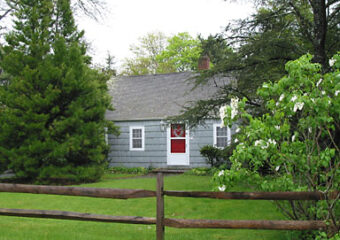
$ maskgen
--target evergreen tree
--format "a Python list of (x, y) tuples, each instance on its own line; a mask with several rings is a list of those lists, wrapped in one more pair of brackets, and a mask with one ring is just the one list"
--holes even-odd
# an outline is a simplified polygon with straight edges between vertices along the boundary
[(2, 49), (0, 66), (11, 78), (7, 85), (0, 88), (0, 159), (2, 168), (7, 167), (13, 170), (18, 178), (42, 183), (55, 182), (80, 182), (97, 180), (101, 176), (105, 162), (105, 154), (107, 150), (104, 136), (105, 132), (104, 128), (109, 126), (112, 131), (117, 131), (114, 126), (103, 119), (106, 109), (110, 107), (110, 98), (107, 93), (106, 81), (107, 77), (88, 67), (89, 58), (86, 54), (86, 48), (81, 39), (83, 33), (77, 31), (70, 6), (70, 0), (19, 0), (15, 12), (15, 26), (13, 31), (6, 36), (7, 43)]
[(233, 22), (227, 25), (224, 32), (215, 36), (211, 36), (202, 41), (203, 53), (208, 55), (213, 63), (212, 70), (202, 72), (197, 80), (197, 84), (205, 83), (214, 76), (227, 75), (237, 80), (237, 86), (219, 85), (219, 89), (213, 98), (200, 102), (187, 108), (184, 113), (175, 120), (189, 120), (193, 126), (208, 117), (217, 116), (221, 105), (229, 104), (231, 97), (248, 98), (247, 105), (260, 113), (264, 110), (263, 103), (258, 101), (255, 90), (265, 82), (282, 78), (286, 74), (285, 65), (289, 60), (294, 60), (307, 53), (313, 54), (313, 61), (321, 64), (325, 73), (329, 70), (328, 59), (340, 50), (340, 0), (329, 1), (323, 0), (257, 0), (257, 10), (251, 17)]

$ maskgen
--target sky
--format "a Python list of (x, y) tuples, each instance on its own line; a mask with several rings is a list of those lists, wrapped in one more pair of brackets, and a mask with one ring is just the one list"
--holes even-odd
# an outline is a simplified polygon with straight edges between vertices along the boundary
[(108, 52), (115, 57), (116, 67), (119, 69), (124, 58), (131, 57), (131, 53), (128, 48), (133, 44), (138, 44), (138, 38), (144, 36), (148, 33), (159, 31), (164, 33), (167, 36), (171, 36), (181, 32), (188, 32), (191, 36), (195, 37), (199, 34), (206, 37), (210, 34), (214, 34), (222, 32), (224, 27), (232, 20), (247, 17), (254, 11), (252, 4), (245, 0), (235, 1), (211, 0), (106, 0), (107, 4), (105, 17), (97, 22), (91, 18), (81, 17), (77, 20), (79, 29), (85, 30), (85, 38), (90, 44), (90, 54), (93, 58), (94, 64), (104, 64)]

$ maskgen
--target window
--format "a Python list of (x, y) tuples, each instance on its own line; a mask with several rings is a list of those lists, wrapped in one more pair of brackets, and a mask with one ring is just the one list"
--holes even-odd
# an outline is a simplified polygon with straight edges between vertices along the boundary
[(144, 151), (144, 127), (130, 127), (130, 151)]
[(227, 127), (221, 127), (221, 125), (219, 124), (214, 124), (213, 128), (214, 132), (214, 146), (219, 148), (223, 148), (229, 145), (231, 140), (230, 129)]

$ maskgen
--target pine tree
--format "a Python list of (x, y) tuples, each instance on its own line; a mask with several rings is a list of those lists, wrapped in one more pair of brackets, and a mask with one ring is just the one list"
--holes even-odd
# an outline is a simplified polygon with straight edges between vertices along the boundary
[(106, 81), (107, 77), (88, 67), (89, 58), (86, 54), (86, 46), (81, 40), (83, 33), (77, 31), (70, 6), (70, 0), (19, 0), (15, 13), (15, 26), (13, 31), (6, 36), (7, 43), (2, 49), (0, 66), (11, 78), (7, 85), (0, 88), (0, 157), (1, 165), (12, 169), (18, 178), (41, 183), (58, 182), (81, 182), (97, 180), (102, 175), (107, 149), (104, 136), (105, 128), (109, 126), (112, 131), (116, 131), (115, 127), (104, 119), (105, 110), (110, 107), (110, 98), (107, 93)]

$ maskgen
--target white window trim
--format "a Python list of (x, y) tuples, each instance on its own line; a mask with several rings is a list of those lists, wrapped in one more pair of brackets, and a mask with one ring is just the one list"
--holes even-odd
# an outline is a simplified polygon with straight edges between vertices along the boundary
[(106, 145), (109, 145), (108, 131), (108, 128), (106, 127), (104, 127), (104, 132), (105, 136), (104, 134), (105, 140)]
[[(221, 126), (220, 122), (219, 124), (213, 124), (213, 146), (218, 148), (223, 149), (223, 147), (219, 147), (215, 146), (217, 145), (217, 127), (221, 127)], [(227, 128), (227, 145), (228, 147), (231, 143), (231, 130), (228, 126)]]
[[(129, 136), (130, 148), (129, 146), (130, 151), (144, 151), (145, 149), (145, 131), (144, 126), (130, 126), (129, 132)], [(141, 129), (142, 131), (142, 147), (140, 148), (133, 148), (132, 139), (133, 141), (133, 134), (132, 134), (134, 129)]]

